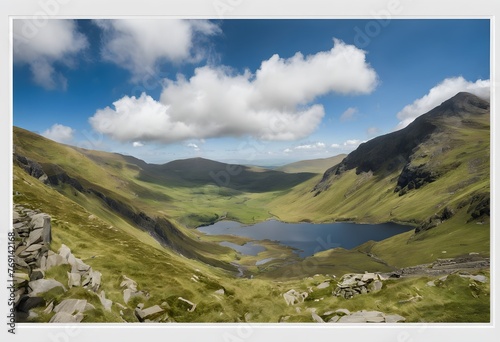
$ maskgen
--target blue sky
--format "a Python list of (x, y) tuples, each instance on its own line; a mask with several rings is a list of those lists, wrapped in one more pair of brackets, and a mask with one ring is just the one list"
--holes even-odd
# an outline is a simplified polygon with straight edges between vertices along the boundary
[(490, 20), (393, 20), (389, 21), (332, 19), (294, 20), (277, 19), (211, 20), (143, 20), (51, 20), (44, 27), (38, 27), (28, 20), (14, 20), (14, 93), (13, 124), (57, 141), (81, 147), (133, 155), (148, 162), (163, 163), (180, 158), (203, 157), (223, 161), (273, 165), (304, 159), (322, 158), (352, 151), (363, 141), (401, 128), (459, 91), (468, 91), (484, 98), (489, 98), (490, 58)]

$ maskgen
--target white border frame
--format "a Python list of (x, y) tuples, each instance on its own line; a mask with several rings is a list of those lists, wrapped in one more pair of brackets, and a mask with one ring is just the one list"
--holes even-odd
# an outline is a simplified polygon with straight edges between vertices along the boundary
[[(3, 118), (9, 118), (1, 121), (0, 132), (2, 160), (9, 161), (0, 164), (1, 175), (5, 181), (1, 182), (2, 203), (0, 215), (3, 221), (0, 234), (1, 265), (0, 274), (0, 316), (5, 318), (7, 297), (7, 273), (3, 267), (6, 263), (6, 239), (11, 220), (12, 190), (12, 57), (11, 52), (12, 38), (9, 34), (12, 17), (31, 16), (43, 13), (44, 6), (58, 4), (57, 18), (112, 18), (116, 17), (159, 16), (221, 19), (242, 18), (374, 18), (379, 11), (393, 4), (399, 4), (403, 10), (393, 18), (491, 18), (491, 114), (492, 131), (491, 136), (491, 208), (495, 208), (497, 195), (496, 144), (497, 121), (495, 115), (497, 73), (496, 66), (497, 32), (495, 17), (498, 11), (495, 1), (487, 0), (466, 1), (416, 0), (339, 0), (330, 2), (318, 0), (301, 1), (289, 0), (186, 0), (173, 5), (156, 0), (127, 1), (71, 0), (1, 0), (0, 5), (0, 25), (1, 29), (0, 50), (0, 75), (6, 76), (0, 84), (0, 102)], [(0, 335), (3, 341), (12, 339), (54, 341), (118, 339), (135, 341), (150, 338), (160, 337), (180, 341), (192, 341), (196, 339), (224, 341), (255, 341), (275, 339), (300, 340), (329, 340), (343, 338), (354, 341), (363, 340), (375, 340), (403, 342), (444, 340), (451, 339), (455, 342), (462, 341), (492, 341), (498, 326), (496, 277), (498, 266), (495, 261), (496, 227), (495, 212), (491, 209), (491, 260), (492, 264), (491, 281), (492, 302), (490, 324), (427, 324), (369, 325), (339, 325), (327, 326), (311, 324), (304, 325), (288, 324), (176, 324), (154, 325), (120, 324), (83, 324), (75, 326), (46, 324), (17, 324), (15, 336), (7, 333), (7, 327), (4, 320), (0, 321)]]

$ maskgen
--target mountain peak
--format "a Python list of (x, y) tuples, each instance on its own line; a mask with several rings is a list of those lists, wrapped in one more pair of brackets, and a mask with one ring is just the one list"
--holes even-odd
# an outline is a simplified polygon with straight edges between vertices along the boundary
[(316, 186), (314, 190), (319, 190), (329, 186), (329, 180), (335, 175), (339, 175), (348, 170), (355, 169), (357, 174), (364, 172), (391, 172), (406, 165), (417, 147), (426, 141), (436, 132), (449, 130), (449, 126), (455, 127), (463, 124), (471, 125), (471, 120), (475, 120), (480, 115), (488, 115), (490, 106), (490, 102), (468, 92), (460, 92), (433, 109), (417, 118), (404, 129), (380, 136), (362, 144), (345, 158), (340, 164), (333, 166), (324, 173), (323, 178)]
[(429, 112), (428, 114), (433, 117), (438, 116), (449, 116), (456, 115), (460, 116), (466, 113), (477, 113), (477, 112), (481, 113), (489, 109), (490, 105), (489, 101), (481, 98), (473, 94), (466, 92), (460, 92), (451, 98), (445, 101), (440, 105)]

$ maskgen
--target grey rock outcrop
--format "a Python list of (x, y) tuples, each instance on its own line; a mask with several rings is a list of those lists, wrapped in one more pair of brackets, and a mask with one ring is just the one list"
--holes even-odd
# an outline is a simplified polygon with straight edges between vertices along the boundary
[(381, 290), (383, 286), (382, 280), (386, 279), (379, 274), (373, 273), (367, 273), (363, 274), (347, 274), (343, 275), (337, 285), (337, 288), (333, 291), (333, 295), (338, 297), (342, 297), (348, 299), (360, 294), (364, 294), (372, 292), (376, 292)]
[(31, 290), (28, 295), (32, 297), (42, 293), (48, 292), (48, 291), (58, 287), (65, 291), (66, 291), (66, 288), (59, 282), (53, 279), (38, 279), (40, 280), (31, 281), (28, 285), (30, 290)]
[(143, 304), (137, 306), (134, 312), (139, 321), (143, 322), (146, 320), (153, 320), (159, 317), (164, 311), (159, 305), (155, 305), (151, 307), (144, 309), (143, 308)]
[(330, 282), (326, 281), (322, 283), (318, 285), (317, 284), (317, 289), (322, 289), (326, 288), (330, 286)]
[(101, 281), (101, 273), (92, 269), (92, 267), (86, 264), (80, 259), (75, 257), (67, 245), (62, 244), (57, 255), (53, 254), (49, 254), (47, 261), (47, 269), (53, 265), (55, 266), (63, 264), (69, 264), (71, 267), (71, 272), (68, 272), (68, 286), (70, 287), (74, 286), (78, 287), (81, 286), (94, 292), (97, 293), (100, 287)]
[(332, 323), (394, 323), (403, 322), (407, 319), (399, 315), (395, 314), (386, 314), (382, 312), (376, 311), (368, 311), (364, 310), (351, 313), (346, 309), (339, 309), (335, 312), (338, 314), (330, 318), (329, 322)]
[[(14, 283), (16, 287), (15, 296), (15, 305), (18, 321), (23, 322), (34, 318), (38, 315), (31, 308), (45, 305), (45, 300), (38, 296), (58, 288), (60, 292), (67, 292), (66, 287), (60, 282), (53, 279), (45, 279), (45, 271), (60, 265), (71, 265), (71, 271), (67, 273), (68, 280), (67, 284), (68, 288), (81, 286), (95, 293), (100, 289), (102, 278), (101, 273), (94, 270), (82, 260), (75, 257), (68, 246), (62, 245), (57, 254), (50, 250), (51, 234), (51, 219), (49, 215), (14, 204), (13, 213), (13, 226), (15, 241), (15, 251), (14, 260), (15, 264)], [(54, 307), (54, 300), (44, 309), (44, 314), (50, 314), (52, 310), (56, 313), (49, 322), (66, 323), (73, 323), (80, 322), (84, 317), (84, 312), (95, 307), (83, 299), (66, 299)], [(99, 297), (105, 310), (111, 310), (112, 302), (104, 297), (104, 291)]]
[(100, 301), (103, 306), (105, 310), (110, 311), (113, 303), (110, 299), (106, 299), (105, 295), (105, 291), (103, 289), (99, 295), (99, 297)]
[(79, 323), (83, 320), (84, 316), (82, 313), (78, 313), (74, 315), (64, 312), (58, 312), (50, 319), (49, 323)]
[(94, 308), (91, 304), (87, 303), (87, 300), (79, 299), (66, 299), (54, 307), (53, 311), (57, 313), (62, 312), (68, 313), (68, 314), (72, 315), (76, 313), (83, 313), (88, 310)]
[(148, 296), (148, 294), (143, 291), (139, 291), (137, 288), (137, 282), (136, 282), (125, 275), (122, 275), (122, 282), (121, 282), (119, 287), (124, 288), (123, 293), (123, 299), (126, 305), (128, 303), (131, 298), (138, 296)]

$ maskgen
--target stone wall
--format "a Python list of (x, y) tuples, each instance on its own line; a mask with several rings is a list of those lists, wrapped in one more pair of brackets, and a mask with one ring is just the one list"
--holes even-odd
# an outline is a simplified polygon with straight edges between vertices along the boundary
[(34, 299), (33, 289), (28, 285), (42, 283), (38, 280), (45, 278), (45, 274), (44, 270), (49, 250), (51, 239), (51, 218), (49, 215), (14, 204), (13, 213), (13, 230), (15, 238), (15, 255), (14, 259), (15, 263), (14, 284), (16, 288), (15, 297), (15, 305), (18, 321), (22, 321), (27, 318), (28, 313), (33, 304), (41, 304), (41, 299)]

